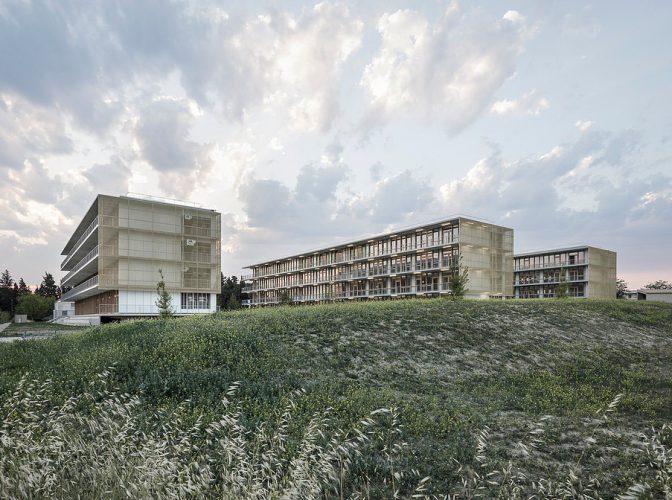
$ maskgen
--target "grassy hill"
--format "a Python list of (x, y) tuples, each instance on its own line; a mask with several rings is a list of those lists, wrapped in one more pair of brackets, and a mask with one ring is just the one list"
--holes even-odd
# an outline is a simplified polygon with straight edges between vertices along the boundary
[[(453, 301), (431, 299), (263, 309), (167, 321), (135, 321), (113, 324), (50, 340), (0, 346), (0, 401), (8, 399), (25, 373), (39, 380), (50, 379), (49, 389), (54, 401), (87, 391), (98, 375), (114, 363), (110, 381), (122, 393), (141, 394), (143, 412), (151, 413), (177, 407), (188, 398), (184, 418), (195, 420), (200, 413), (209, 422), (225, 410), (222, 399), (233, 382), (240, 381), (236, 399), (241, 403), (241, 420), (248, 429), (271, 418), (296, 388), (307, 391), (296, 399), (288, 435), (297, 437), (315, 413), (330, 407), (337, 428), (348, 429), (378, 408), (398, 408), (399, 441), (410, 445), (391, 460), (380, 460), (385, 448), (369, 446), (352, 466), (351, 483), (368, 478), (371, 496), (388, 495), (390, 468), (406, 472), (400, 482), (401, 494), (409, 494), (417, 479), (410, 477), (415, 469), (419, 477), (430, 476), (428, 492), (462, 491), (461, 478), (477, 483), (474, 473), (498, 470), (512, 460), (520, 474), (569, 482), (568, 468), (601, 480), (602, 495), (610, 496), (651, 475), (643, 465), (647, 446), (641, 435), (672, 421), (672, 305), (622, 301)], [(614, 411), (596, 414), (622, 393)], [(669, 448), (671, 437), (665, 430), (659, 440)]]

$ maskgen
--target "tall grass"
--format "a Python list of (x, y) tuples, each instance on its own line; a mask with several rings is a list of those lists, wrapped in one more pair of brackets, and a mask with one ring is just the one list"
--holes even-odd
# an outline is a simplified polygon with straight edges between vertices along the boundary
[[(262, 499), (273, 498), (366, 497), (367, 481), (351, 481), (351, 466), (365, 446), (376, 446), (380, 440), (385, 458), (390, 462), (403, 446), (390, 441), (390, 436), (398, 435), (398, 421), (394, 410), (380, 408), (349, 431), (334, 428), (328, 410), (315, 414), (297, 436), (289, 435), (297, 400), (303, 393), (298, 390), (290, 396), (281, 412), (251, 431), (244, 426), (241, 405), (235, 401), (237, 384), (231, 386), (223, 402), (225, 412), (206, 425), (201, 416), (190, 415), (188, 400), (175, 409), (145, 415), (141, 397), (122, 393), (108, 385), (110, 371), (105, 371), (86, 392), (54, 405), (51, 381), (29, 381), (25, 376), (0, 408), (0, 498), (191, 498), (206, 497)], [(402, 473), (393, 471), (389, 482), (392, 496), (399, 495), (395, 483)]]
[[(384, 498), (417, 494), (495, 497), (531, 496), (558, 498), (571, 492), (608, 498), (629, 494), (664, 499), (669, 466), (671, 403), (672, 307), (607, 301), (563, 301), (493, 302), (409, 300), (258, 310), (166, 321), (129, 321), (43, 341), (18, 342), (0, 346), (0, 447), (0, 497), (122, 497), (304, 496)], [(625, 394), (606, 422), (595, 414), (621, 393)], [(350, 452), (336, 456), (332, 438)], [(115, 369), (101, 378), (96, 376), (116, 361)], [(485, 444), (484, 455), (477, 450), (480, 438)], [(478, 473), (480, 486), (469, 486)]]
[[(141, 396), (122, 393), (110, 386), (110, 371), (101, 373), (85, 392), (56, 405), (49, 382), (30, 381), (25, 376), (0, 408), (0, 498), (222, 498), (268, 499), (273, 498), (344, 498), (397, 497), (430, 498), (426, 491), (430, 478), (415, 479), (416, 489), (402, 493), (399, 486), (404, 474), (400, 462), (408, 445), (400, 440), (402, 424), (395, 409), (378, 409), (347, 432), (333, 425), (328, 410), (315, 414), (305, 427), (292, 430), (296, 401), (304, 394), (299, 390), (290, 395), (281, 411), (252, 430), (245, 428), (241, 405), (236, 401), (237, 385), (233, 383), (223, 401), (224, 412), (209, 423), (189, 411), (189, 400), (171, 410), (145, 414)], [(477, 438), (473, 466), (458, 465), (460, 480), (449, 494), (432, 493), (431, 498), (517, 498), (601, 499), (601, 481), (580, 469), (583, 456), (597, 446), (610, 447), (595, 438), (606, 426), (620, 399), (619, 395), (597, 418), (584, 442), (586, 447), (576, 463), (549, 479), (531, 477), (523, 473), (525, 460), (544, 451), (545, 417), (529, 431), (526, 441), (517, 443), (518, 459), (503, 462), (489, 453), (490, 429), (484, 428)], [(618, 497), (624, 499), (649, 498), (672, 498), (672, 428), (666, 426), (641, 439), (642, 479)], [(375, 451), (377, 461), (386, 472), (383, 490), (373, 490), (359, 463), (365, 449)]]

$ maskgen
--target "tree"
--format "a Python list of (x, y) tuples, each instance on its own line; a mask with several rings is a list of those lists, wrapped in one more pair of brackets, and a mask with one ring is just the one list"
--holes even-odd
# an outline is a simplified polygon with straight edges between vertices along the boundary
[(563, 270), (561, 270), (559, 276), (559, 283), (556, 287), (555, 292), (555, 299), (564, 299), (568, 298), (568, 284), (566, 280), (565, 274)]
[(13, 284), (14, 283), (10, 273), (6, 268), (5, 271), (0, 274), (0, 288), (11, 288)]
[(52, 274), (45, 271), (42, 282), (41, 283), (36, 291), (37, 294), (45, 297), (49, 297), (58, 298), (58, 288), (52, 275)]
[(672, 283), (669, 282), (664, 280), (657, 280), (656, 282), (650, 283), (645, 286), (645, 288), (650, 289), (654, 289), (658, 290), (663, 289), (672, 289)]
[(279, 304), (282, 305), (291, 305), (292, 303), (292, 299), (288, 291), (287, 290), (283, 290), (279, 295)]
[(18, 285), (18, 297), (32, 293), (30, 289), (27, 286), (22, 276), (19, 280)]
[(239, 281), (236, 276), (226, 277), (221, 273), (221, 292), (218, 298), (218, 303), (221, 309), (237, 309), (241, 307), (241, 302), (243, 293), (242, 292), (243, 283)]
[(45, 317), (50, 316), (53, 310), (55, 299), (52, 297), (47, 297), (32, 294), (28, 295), (20, 296), (16, 309), (16, 314), (26, 314), (31, 320), (40, 320)]
[(0, 310), (8, 311), (12, 316), (14, 312), (16, 303), (16, 296), (13, 287), (14, 282), (7, 268), (4, 272), (0, 273)]
[(454, 300), (462, 300), (468, 290), (467, 285), (469, 280), (468, 271), (469, 271), (467, 266), (462, 266), (462, 257), (461, 255), (456, 259), (454, 261), (450, 268), (451, 274), (449, 282), (450, 290), (450, 298)]
[(173, 313), (172, 306), (172, 298), (170, 294), (166, 291), (165, 283), (163, 274), (161, 269), (158, 270), (161, 280), (157, 284), (157, 296), (156, 305), (159, 310), (159, 316), (162, 318), (168, 318), (172, 317)]
[(616, 286), (617, 290), (616, 294), (616, 298), (620, 299), (624, 298), (626, 290), (628, 289), (628, 283), (623, 279), (618, 278), (616, 282)]
[(226, 303), (226, 309), (229, 310), (239, 309), (241, 306), (240, 302), (236, 299), (235, 295), (230, 295)]

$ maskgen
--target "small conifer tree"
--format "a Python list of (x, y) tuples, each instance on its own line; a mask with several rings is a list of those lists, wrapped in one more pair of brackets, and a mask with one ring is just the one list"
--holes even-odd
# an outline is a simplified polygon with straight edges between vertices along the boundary
[(450, 287), (450, 298), (454, 300), (459, 300), (463, 299), (467, 291), (468, 291), (467, 284), (469, 280), (469, 271), (467, 266), (462, 266), (462, 257), (461, 255), (455, 260), (451, 266), (451, 274), (449, 283)]
[(161, 269), (159, 268), (160, 280), (157, 284), (157, 296), (156, 305), (159, 311), (159, 318), (169, 318), (173, 315), (172, 304), (172, 298), (170, 294), (166, 291), (165, 283), (163, 274)]
[(279, 295), (279, 304), (282, 305), (291, 305), (292, 303), (292, 299), (288, 291), (284, 289)]
[(559, 283), (556, 288), (555, 293), (555, 298), (560, 299), (564, 299), (568, 298), (568, 284), (566, 280), (565, 274), (563, 270), (561, 270), (559, 276)]

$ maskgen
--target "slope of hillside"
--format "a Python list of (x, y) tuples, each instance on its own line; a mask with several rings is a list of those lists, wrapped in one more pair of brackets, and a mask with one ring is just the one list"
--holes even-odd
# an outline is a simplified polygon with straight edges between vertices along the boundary
[[(263, 420), (291, 390), (301, 388), (307, 391), (297, 402), (298, 422), (307, 422), (312, 413), (331, 406), (340, 426), (349, 427), (378, 407), (399, 407), (402, 436), (412, 451), (400, 461), (399, 467), (433, 477), (429, 487), (434, 491), (450, 492), (460, 475), (457, 464), (473, 465), (478, 431), (489, 426), (488, 449), (493, 462), (520, 458), (520, 446), (543, 419), (545, 441), (542, 449), (525, 458), (524, 472), (551, 477), (568, 464), (575, 464), (601, 478), (608, 494), (625, 490), (639, 477), (642, 455), (637, 446), (638, 434), (672, 421), (672, 305), (621, 301), (471, 301), (457, 302), (435, 299), (266, 309), (167, 321), (137, 321), (109, 325), (53, 340), (0, 346), (0, 400), (7, 398), (25, 372), (38, 379), (51, 379), (54, 392), (64, 398), (86, 389), (95, 376), (114, 363), (113, 382), (123, 391), (142, 395), (147, 409), (173, 406), (188, 398), (194, 413), (204, 412), (209, 419), (221, 410), (221, 400), (232, 381), (239, 381), (244, 418), (251, 424)], [(596, 411), (607, 406), (619, 394), (624, 394), (605, 425), (596, 422)], [(361, 463), (359, 472), (375, 480), (380, 469), (374, 459)], [(603, 437), (610, 446), (597, 446)]]

